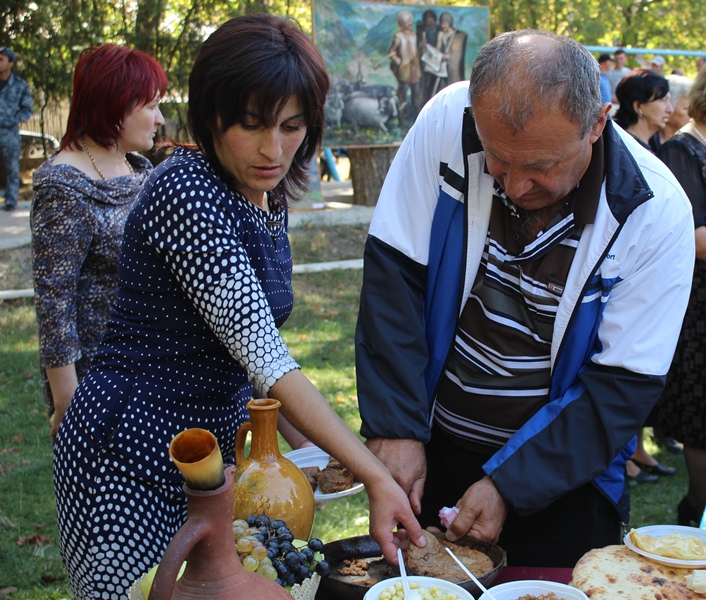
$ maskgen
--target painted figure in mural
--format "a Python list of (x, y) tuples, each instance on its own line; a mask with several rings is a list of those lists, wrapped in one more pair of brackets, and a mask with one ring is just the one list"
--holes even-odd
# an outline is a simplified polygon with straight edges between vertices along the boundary
[(424, 64), (424, 74), (430, 78), (429, 86), (423, 86), (423, 105), (439, 91), (448, 85), (465, 79), (465, 50), (467, 38), (467, 34), (454, 28), (454, 16), (448, 12), (443, 12), (439, 19), (439, 26), (436, 36), (436, 41), (433, 45), (429, 44), (425, 47), (425, 52), (421, 59)]
[(467, 34), (457, 28), (459, 27), (454, 28), (454, 18), (452, 14), (445, 12), (440, 17), (440, 26), (441, 30), (437, 42), (437, 47), (444, 53), (446, 62), (447, 77), (446, 86), (467, 79), (465, 72), (465, 54), (467, 39)]
[(417, 24), (417, 36), (419, 45), (420, 55), (424, 53), (426, 43), (436, 47), (436, 42), (439, 29), (437, 22), (437, 15), (435, 11), (431, 9), (428, 9), (423, 12), (422, 19)]
[(399, 12), (397, 16), (397, 22), (399, 29), (395, 34), (388, 54), (391, 60), (390, 66), (398, 82), (397, 94), (400, 126), (412, 124), (421, 106), (420, 86), (421, 76), (421, 69), (418, 50), (416, 33), (412, 27), (414, 18), (409, 11), (404, 10)]
[(437, 70), (433, 64), (428, 64), (427, 61), (432, 61), (436, 54), (436, 47), (439, 30), (439, 26), (437, 22), (437, 13), (433, 10), (429, 9), (424, 11), (422, 18), (417, 24), (417, 35), (420, 59), (422, 61), (421, 98), (421, 105), (425, 104), (429, 100), (433, 94), (432, 90), (437, 80)]

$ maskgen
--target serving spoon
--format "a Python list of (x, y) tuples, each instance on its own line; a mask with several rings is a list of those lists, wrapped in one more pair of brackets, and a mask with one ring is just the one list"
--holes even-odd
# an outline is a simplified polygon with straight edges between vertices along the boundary
[(476, 585), (481, 591), (485, 595), (487, 595), (487, 600), (497, 600), (497, 598), (490, 592), (456, 556), (450, 548), (445, 547), (445, 549), (458, 565), (469, 577)]
[(407, 576), (402, 553), (402, 550), (398, 547), (397, 552), (398, 560), (404, 595), (405, 600), (421, 600), (421, 596), (419, 592), (415, 589), (414, 590), (410, 589), (409, 582)]

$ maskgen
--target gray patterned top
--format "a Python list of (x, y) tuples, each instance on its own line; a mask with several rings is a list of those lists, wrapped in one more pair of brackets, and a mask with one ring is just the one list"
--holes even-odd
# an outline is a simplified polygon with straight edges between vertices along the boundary
[(117, 177), (105, 181), (93, 179), (70, 165), (53, 165), (54, 155), (42, 164), (33, 175), (34, 194), (30, 218), (32, 237), (32, 254), (36, 312), (39, 328), (40, 362), (48, 411), (53, 414), (53, 404), (45, 369), (75, 363), (79, 381), (88, 369), (103, 336), (117, 284), (117, 268), (125, 221), (132, 207), (143, 182), (152, 169), (151, 163), (140, 154), (127, 154), (135, 175)]

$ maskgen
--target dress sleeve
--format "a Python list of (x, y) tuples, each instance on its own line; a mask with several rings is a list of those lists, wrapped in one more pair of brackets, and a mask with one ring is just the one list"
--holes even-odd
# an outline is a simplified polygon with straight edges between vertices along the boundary
[(58, 185), (43, 187), (36, 191), (33, 200), (31, 221), (32, 237), (32, 254), (36, 312), (39, 329), (40, 363), (44, 368), (60, 367), (76, 362), (81, 356), (81, 347), (77, 325), (77, 300), (79, 276), (90, 247), (94, 229), (94, 224), (91, 214), (80, 195)]
[(242, 223), (229, 206), (229, 192), (215, 183), (210, 175), (192, 172), (187, 168), (176, 168), (169, 171), (154, 183), (146, 210), (145, 228), (148, 239), (196, 310), (235, 360), (242, 366), (257, 391), (264, 394), (286, 373), (300, 367), (293, 359), (277, 328), (267, 299), (238, 233)]

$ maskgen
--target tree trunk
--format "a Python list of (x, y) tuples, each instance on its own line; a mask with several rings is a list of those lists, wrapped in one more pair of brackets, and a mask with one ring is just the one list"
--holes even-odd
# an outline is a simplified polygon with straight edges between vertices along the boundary
[(392, 161), (399, 147), (399, 143), (390, 145), (349, 147), (350, 173), (353, 186), (353, 205), (375, 206), (383, 183)]
[(160, 56), (158, 45), (159, 26), (161, 22), (163, 14), (162, 0), (139, 0), (137, 4), (137, 14), (135, 23), (134, 38), (133, 45), (134, 49), (142, 51), (156, 57)]

